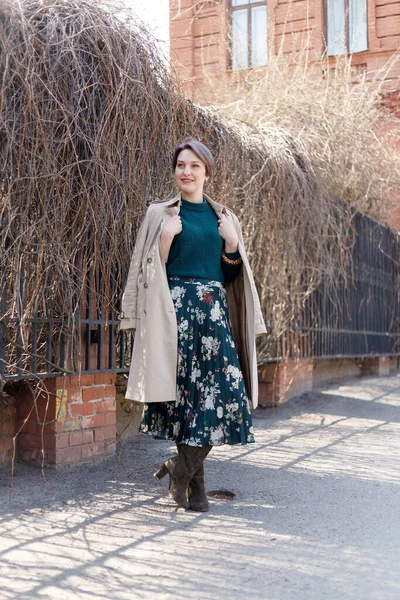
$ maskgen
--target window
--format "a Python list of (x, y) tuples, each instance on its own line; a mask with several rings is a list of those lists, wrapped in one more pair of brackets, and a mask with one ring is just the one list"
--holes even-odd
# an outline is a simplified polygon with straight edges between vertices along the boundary
[(347, 53), (353, 53), (363, 51), (368, 49), (367, 23), (367, 0), (326, 0), (325, 14), (326, 18), (326, 28), (328, 51), (328, 55), (335, 55)]
[(267, 9), (266, 0), (231, 0), (232, 20), (232, 44), (231, 48), (232, 64), (232, 69), (235, 70), (267, 64)]

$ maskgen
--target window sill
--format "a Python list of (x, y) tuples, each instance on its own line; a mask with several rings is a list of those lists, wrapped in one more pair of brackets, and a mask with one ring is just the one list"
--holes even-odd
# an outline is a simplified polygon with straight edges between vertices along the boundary
[(227, 67), (227, 72), (232, 73), (239, 73), (251, 71), (255, 71), (259, 69), (262, 69), (268, 66), (268, 62), (264, 64), (255, 66), (251, 66), (240, 68), (234, 69), (231, 67)]
[(328, 58), (331, 58), (343, 56), (350, 56), (357, 55), (371, 51), (370, 50), (368, 47), (367, 49), (361, 50), (354, 52), (347, 52), (347, 51), (342, 53), (332, 54), (327, 53)]

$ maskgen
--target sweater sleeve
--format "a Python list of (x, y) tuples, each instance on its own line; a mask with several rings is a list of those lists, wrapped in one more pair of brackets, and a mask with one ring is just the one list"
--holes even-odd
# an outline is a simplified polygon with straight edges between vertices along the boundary
[[(232, 265), (227, 263), (221, 259), (222, 270), (224, 277), (224, 283), (228, 283), (234, 280), (239, 274), (242, 267), (242, 262), (237, 265)], [(240, 256), (239, 250), (233, 253), (225, 253), (227, 258), (233, 260), (237, 260)]]

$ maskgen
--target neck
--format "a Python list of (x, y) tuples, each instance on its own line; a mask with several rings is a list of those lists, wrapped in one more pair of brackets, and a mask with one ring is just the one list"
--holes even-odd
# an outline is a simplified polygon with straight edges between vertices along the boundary
[(197, 203), (202, 203), (203, 201), (203, 191), (202, 189), (192, 193), (186, 193), (186, 192), (181, 194), (182, 198), (190, 202)]

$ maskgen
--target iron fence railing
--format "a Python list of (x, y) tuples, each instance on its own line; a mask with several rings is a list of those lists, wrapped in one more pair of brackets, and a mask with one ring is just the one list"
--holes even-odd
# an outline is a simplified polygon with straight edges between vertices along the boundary
[(371, 356), (395, 356), (400, 354), (400, 235), (365, 215), (357, 214), (354, 220), (355, 240), (345, 282), (342, 277), (338, 277), (334, 288), (324, 284), (309, 297), (297, 321), (283, 338), (277, 341), (271, 356), (271, 361), (281, 357), (352, 358)]
[[(34, 309), (30, 317), (20, 318), (6, 316), (9, 302), (13, 300), (7, 289), (4, 269), (0, 289), (0, 381), (12, 381), (35, 378), (45, 378), (74, 373), (91, 374), (101, 372), (128, 372), (130, 359), (133, 347), (133, 337), (131, 333), (119, 331), (118, 308), (122, 291), (117, 289), (115, 308), (110, 310), (94, 305), (93, 294), (89, 291), (92, 286), (88, 281), (86, 297), (80, 304), (76, 303), (77, 308), (74, 316), (67, 322), (57, 317), (50, 300), (44, 310)], [(101, 288), (101, 277), (94, 277), (97, 293)]]
[[(307, 301), (297, 320), (283, 337), (275, 342), (269, 353), (269, 360), (274, 361), (286, 357), (312, 357), (316, 358), (361, 357), (382, 355), (391, 356), (400, 355), (400, 239), (396, 233), (366, 216), (360, 214), (355, 217), (355, 243), (346, 283), (339, 277), (334, 288), (322, 285)], [(88, 292), (85, 301), (85, 306), (73, 320), (73, 325), (66, 330), (62, 322), (54, 317), (51, 305), (47, 306), (44, 315), (37, 312), (21, 323), (17, 318), (6, 318), (8, 302), (6, 279), (3, 272), (0, 289), (0, 382), (37, 377), (44, 378), (77, 371), (84, 373), (107, 372), (128, 373), (134, 337), (129, 333), (119, 331), (117, 311), (92, 306), (92, 295)], [(119, 307), (121, 293), (119, 289), (115, 307)], [(95, 284), (101, 289), (101, 281), (98, 277)]]

